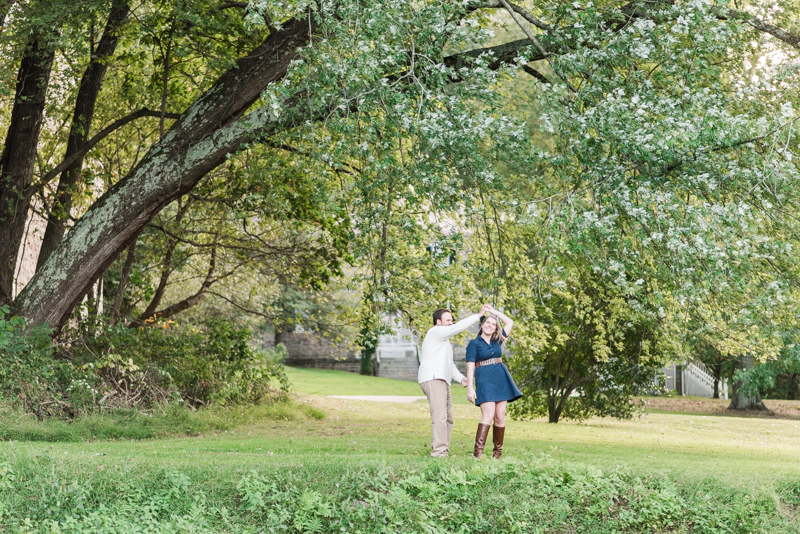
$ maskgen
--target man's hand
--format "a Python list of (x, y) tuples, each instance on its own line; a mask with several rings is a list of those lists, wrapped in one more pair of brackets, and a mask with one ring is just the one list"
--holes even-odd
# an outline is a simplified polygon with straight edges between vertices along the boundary
[(468, 385), (468, 381), (466, 377), (465, 377), (463, 378), (462, 378), (461, 382), (460, 382), (463, 387), (467, 387)]

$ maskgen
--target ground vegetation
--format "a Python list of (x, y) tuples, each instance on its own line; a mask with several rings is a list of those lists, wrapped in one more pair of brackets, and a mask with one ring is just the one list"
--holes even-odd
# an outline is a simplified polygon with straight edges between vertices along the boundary
[[(136, 528), (145, 516), (152, 532), (180, 529), (255, 531), (283, 524), (287, 532), (342, 532), (440, 529), (453, 530), (454, 520), (466, 533), (502, 530), (557, 532), (584, 529), (594, 532), (791, 532), (796, 530), (796, 469), (791, 443), (797, 436), (796, 422), (770, 419), (655, 413), (628, 422), (594, 418), (580, 424), (548, 425), (545, 420), (510, 423), (504, 460), (476, 462), (470, 458), (472, 423), (480, 417), (474, 405), (457, 405), (452, 455), (445, 465), (427, 455), (429, 419), (424, 405), (375, 403), (333, 399), (315, 395), (298, 397), (298, 413), (287, 420), (241, 409), (225, 409), (218, 417), (241, 423), (223, 428), (209, 428), (178, 439), (99, 441), (65, 440), (58, 443), (3, 442), (3, 522), (20, 530), (69, 529)], [(382, 386), (384, 379), (316, 370), (314, 381), (298, 380), (298, 389), (319, 388), (321, 375), (355, 393)], [(302, 413), (302, 405), (324, 414), (322, 420)], [(489, 489), (489, 497), (475, 500), (476, 488)], [(780, 474), (771, 467), (777, 462), (787, 466)], [(44, 428), (58, 423), (52, 420), (37, 424)]]

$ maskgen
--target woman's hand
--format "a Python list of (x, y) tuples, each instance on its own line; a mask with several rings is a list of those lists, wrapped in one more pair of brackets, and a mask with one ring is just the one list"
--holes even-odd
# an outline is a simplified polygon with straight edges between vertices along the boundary
[(505, 335), (509, 336), (514, 323), (512, 319), (492, 306), (489, 306), (489, 313), (497, 317), (503, 324), (503, 330), (505, 330)]
[(475, 391), (471, 388), (468, 389), (467, 399), (470, 403), (474, 404), (476, 397)]

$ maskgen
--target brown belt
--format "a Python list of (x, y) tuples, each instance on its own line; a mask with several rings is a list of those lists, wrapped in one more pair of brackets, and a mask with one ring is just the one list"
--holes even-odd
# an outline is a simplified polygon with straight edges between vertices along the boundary
[(487, 360), (479, 361), (481, 362), (476, 362), (476, 368), (479, 367), (487, 365), (502, 363), (502, 357), (495, 357), (497, 358), (492, 358)]

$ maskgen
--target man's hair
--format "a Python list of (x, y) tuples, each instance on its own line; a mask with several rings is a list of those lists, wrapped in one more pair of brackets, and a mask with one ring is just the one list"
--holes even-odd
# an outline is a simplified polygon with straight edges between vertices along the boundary
[(433, 314), (433, 325), (436, 326), (438, 320), (441, 319), (443, 314), (446, 313), (453, 313), (448, 309), (437, 309)]

